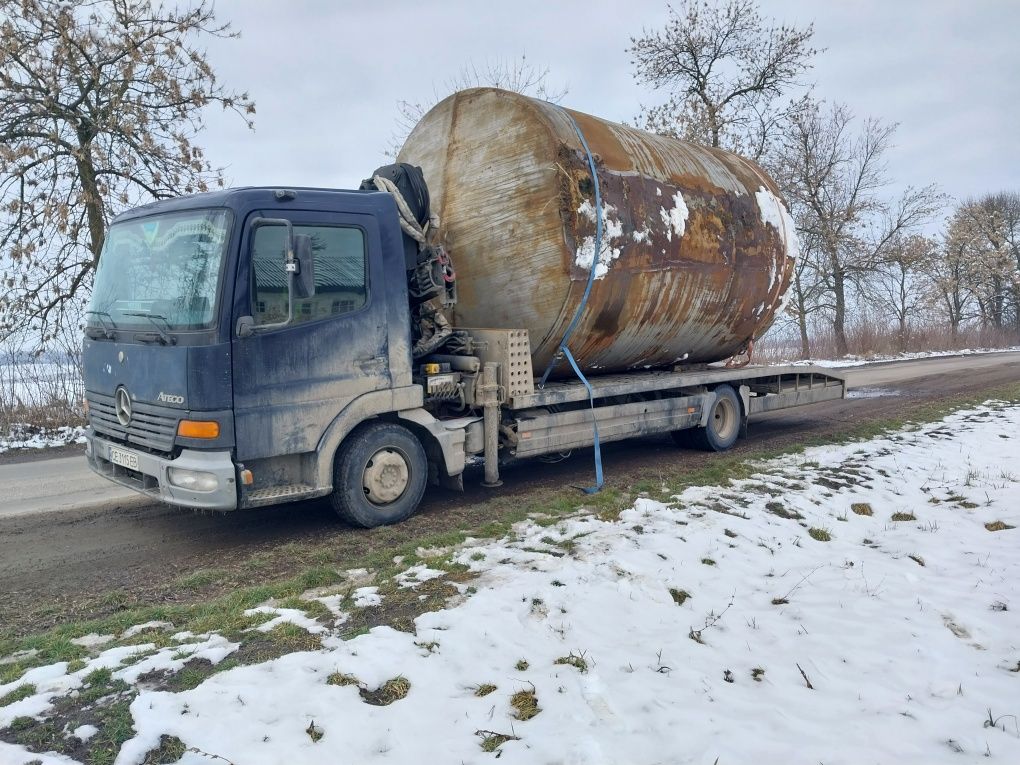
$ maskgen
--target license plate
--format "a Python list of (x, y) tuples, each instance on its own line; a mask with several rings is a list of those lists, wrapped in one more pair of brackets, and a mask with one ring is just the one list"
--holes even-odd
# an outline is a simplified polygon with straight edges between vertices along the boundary
[(134, 470), (139, 470), (138, 455), (115, 447), (110, 447), (110, 461), (115, 464)]

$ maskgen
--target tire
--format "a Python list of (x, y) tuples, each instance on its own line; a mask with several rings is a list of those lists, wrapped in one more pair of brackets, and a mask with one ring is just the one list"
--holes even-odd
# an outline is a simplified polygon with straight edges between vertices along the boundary
[(420, 441), (407, 428), (393, 423), (374, 422), (359, 427), (346, 438), (338, 450), (334, 466), (334, 487), (330, 498), (333, 508), (342, 519), (354, 525), (369, 528), (397, 523), (411, 516), (418, 507), (425, 490), (428, 468), (426, 453)]
[(707, 426), (671, 432), (677, 445), (693, 447), (706, 451), (725, 451), (732, 447), (740, 436), (742, 413), (739, 398), (731, 385), (722, 384), (713, 389), (714, 396), (710, 408)]

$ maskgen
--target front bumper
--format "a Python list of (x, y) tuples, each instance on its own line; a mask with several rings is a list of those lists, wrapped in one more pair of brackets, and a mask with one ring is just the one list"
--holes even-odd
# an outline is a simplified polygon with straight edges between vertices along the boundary
[[(115, 482), (170, 504), (187, 507), (220, 510), (234, 510), (238, 507), (236, 469), (229, 451), (204, 451), (184, 449), (176, 459), (169, 459), (108, 441), (90, 429), (86, 434), (86, 452), (89, 464), (93, 471)], [(173, 485), (169, 480), (168, 471), (172, 468), (208, 472), (216, 476), (216, 488), (210, 491), (198, 491)], [(130, 455), (137, 460), (137, 470), (112, 462), (111, 449)]]

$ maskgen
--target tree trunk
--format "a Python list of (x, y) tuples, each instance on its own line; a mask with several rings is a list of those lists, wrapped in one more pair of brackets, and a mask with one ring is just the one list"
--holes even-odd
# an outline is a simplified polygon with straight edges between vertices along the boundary
[(806, 322), (807, 306), (807, 301), (802, 287), (801, 278), (801, 273), (799, 269), (795, 269), (793, 279), (793, 287), (796, 303), (798, 328), (800, 335), (801, 352), (800, 357), (803, 359), (810, 359), (811, 355), (810, 346)]
[(1013, 287), (1012, 291), (1013, 317), (1014, 331), (1017, 340), (1020, 340), (1020, 287)]
[(837, 358), (845, 357), (848, 353), (848, 347), (845, 328), (845, 316), (846, 312), (845, 297), (845, 284), (843, 274), (837, 271), (833, 275), (833, 287), (835, 303), (835, 308), (833, 320), (833, 327)]
[(84, 132), (84, 128), (79, 128), (79, 143), (80, 147), (77, 162), (82, 188), (82, 195), (89, 232), (89, 249), (92, 254), (92, 266), (94, 270), (97, 266), (105, 238), (105, 219), (103, 198), (99, 190), (94, 163), (91, 153), (91, 144), (88, 135)]
[(994, 292), (992, 299), (992, 319), (995, 330), (1003, 330), (1004, 301), (1003, 294), (1003, 285), (1000, 277), (995, 277), (992, 281)]
[(811, 357), (810, 343), (806, 323), (806, 314), (801, 310), (798, 317), (798, 322), (800, 334), (801, 350), (801, 359), (810, 359)]

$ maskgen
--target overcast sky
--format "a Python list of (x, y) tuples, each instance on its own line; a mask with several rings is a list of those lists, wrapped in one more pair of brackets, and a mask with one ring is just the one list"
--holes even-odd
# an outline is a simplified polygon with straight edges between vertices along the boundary
[[(637, 86), (627, 50), (630, 36), (664, 25), (668, 14), (664, 0), (603, 0), (494, 3), (453, 0), (353, 0), (216, 0), (217, 15), (241, 32), (240, 40), (213, 41), (208, 52), (222, 82), (250, 93), (257, 102), (256, 132), (248, 132), (239, 119), (210, 113), (203, 141), (213, 162), (225, 165), (230, 185), (302, 185), (350, 188), (383, 162), (394, 129), (398, 100), (428, 98), (466, 64), (521, 57), (550, 70), (549, 83), (570, 89), (562, 104), (616, 122), (635, 118), (641, 103), (655, 103), (664, 97)], [(859, 116), (873, 116), (900, 124), (888, 165), (897, 186), (935, 182), (956, 198), (1020, 186), (1020, 4), (1017, 0), (850, 0), (821, 3), (809, 0), (761, 0), (762, 15), (796, 25), (815, 24), (815, 47), (824, 48), (811, 75), (818, 97), (844, 102)]]

